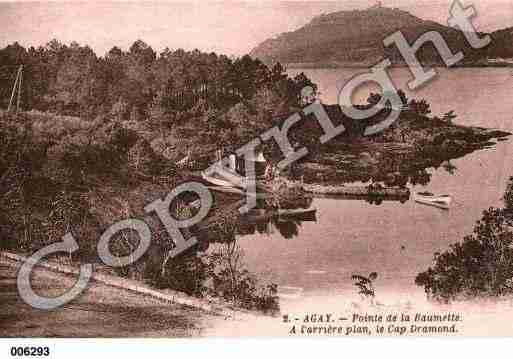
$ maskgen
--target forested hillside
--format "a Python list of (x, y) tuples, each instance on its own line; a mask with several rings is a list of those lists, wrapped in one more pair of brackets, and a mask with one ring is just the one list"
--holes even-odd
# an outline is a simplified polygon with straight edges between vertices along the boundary
[(173, 51), (166, 49), (159, 54), (142, 41), (136, 41), (127, 52), (115, 47), (102, 57), (97, 56), (91, 48), (73, 42), (69, 46), (54, 40), (44, 46), (26, 49), (15, 42), (0, 51), (0, 107), (7, 107), (18, 66), (24, 64), (21, 107), (26, 110), (34, 109), (78, 116), (87, 119), (113, 112), (126, 119), (138, 120), (147, 116), (153, 111), (168, 113), (188, 110), (202, 99), (209, 108), (226, 108), (238, 102), (251, 99), (259, 90), (271, 89), (288, 102), (294, 102), (299, 89), (306, 84), (301, 77), (293, 81), (285, 77), (281, 65), (271, 71), (259, 61), (246, 56), (236, 59), (213, 53), (204, 53), (197, 50), (189, 52), (180, 49)]
[[(72, 232), (81, 249), (73, 254), (73, 260), (96, 260), (97, 237), (112, 224), (126, 217), (144, 217), (154, 230), (149, 256), (118, 273), (199, 296), (223, 296), (249, 309), (268, 309), (276, 307), (275, 286), (262, 284), (241, 270), (241, 292), (234, 284), (230, 293), (223, 286), (224, 278), (211, 288), (206, 270), (220, 267), (215, 261), (200, 256), (208, 247), (208, 240), (171, 263), (163, 259), (173, 243), (159, 222), (144, 212), (144, 206), (164, 196), (183, 180), (197, 179), (195, 170), (204, 169), (215, 160), (216, 149), (232, 151), (282, 120), (301, 105), (301, 90), (306, 86), (316, 87), (303, 73), (291, 79), (279, 63), (271, 69), (248, 56), (235, 59), (213, 53), (167, 49), (158, 54), (142, 41), (136, 41), (127, 52), (116, 47), (100, 58), (89, 47), (73, 43), (66, 45), (54, 40), (44, 46), (26, 49), (16, 43), (0, 50), (0, 149), (3, 154), (0, 159), (0, 236), (5, 239), (0, 248), (29, 253), (60, 240), (64, 234)], [(18, 70), (23, 64), (20, 111), (6, 111)], [(137, 241), (136, 237), (120, 235), (113, 247), (115, 253), (122, 253)], [(184, 201), (176, 201), (176, 217), (188, 211)], [(166, 265), (178, 268), (171, 278), (162, 274)], [(235, 240), (232, 235), (220, 238), (227, 242)], [(226, 272), (216, 269), (219, 276)]]

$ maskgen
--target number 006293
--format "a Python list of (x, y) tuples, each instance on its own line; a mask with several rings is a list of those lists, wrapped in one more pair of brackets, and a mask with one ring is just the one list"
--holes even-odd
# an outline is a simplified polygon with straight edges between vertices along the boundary
[(13, 346), (15, 347), (11, 347), (10, 351), (11, 357), (47, 357), (51, 354), (50, 353), (49, 347), (39, 346)]

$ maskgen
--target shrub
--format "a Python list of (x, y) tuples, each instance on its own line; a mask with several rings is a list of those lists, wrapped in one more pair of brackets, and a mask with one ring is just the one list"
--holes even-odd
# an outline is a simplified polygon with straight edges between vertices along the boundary
[(42, 167), (44, 163), (46, 148), (46, 144), (34, 141), (32, 130), (29, 123), (19, 123), (16, 118), (4, 113), (0, 118), (0, 150), (2, 154), (0, 158), (0, 232), (7, 233), (17, 240), (12, 245), (26, 246), (29, 236), (27, 230), (31, 220), (32, 206), (39, 205), (33, 195), (41, 183), (37, 181), (36, 174)]
[(209, 289), (210, 292), (227, 300), (243, 308), (263, 311), (268, 312), (275, 312), (279, 310), (279, 306), (277, 292), (277, 285), (273, 283), (262, 284), (246, 269), (242, 267), (243, 252), (234, 241), (220, 245), (220, 248), (209, 256), (209, 263), (211, 282)]
[(504, 204), (506, 213), (508, 215), (508, 219), (512, 214), (513, 216), (513, 177), (510, 177), (509, 180), (505, 193), (503, 197)]
[(513, 234), (509, 229), (504, 209), (491, 208), (484, 212), (481, 220), (477, 222), (472, 235), (466, 236), (462, 242), (451, 245), (450, 249), (444, 253), (435, 255), (435, 265), (416, 277), (415, 283), (420, 286), (424, 286), (428, 296), (434, 299), (447, 302), (452, 299), (469, 298), (484, 296), (498, 296), (513, 293)]
[(414, 112), (420, 115), (426, 116), (431, 113), (430, 104), (424, 99), (419, 100), (411, 99), (409, 103), (409, 109)]

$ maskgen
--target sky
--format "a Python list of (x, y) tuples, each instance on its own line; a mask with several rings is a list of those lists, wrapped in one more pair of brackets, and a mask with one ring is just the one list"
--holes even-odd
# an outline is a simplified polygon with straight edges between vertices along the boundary
[[(183, 48), (187, 50), (197, 49), (239, 56), (247, 53), (261, 42), (280, 33), (294, 30), (306, 24), (316, 15), (342, 10), (363, 9), (375, 4), (376, 0), (318, 1), (226, 1), (192, 1), (128, 2), (83, 2), (71, 1), (49, 2), (0, 2), (0, 48), (16, 41), (25, 46), (40, 46), (55, 38), (64, 43), (75, 41), (83, 45), (88, 44), (100, 57), (115, 45), (126, 50), (136, 39), (141, 39), (158, 51), (168, 47), (172, 49)], [(461, 2), (465, 5), (474, 4), (478, 14), (474, 21), (479, 31), (489, 31), (513, 26), (513, 0), (467, 0)], [(381, 0), (384, 6), (400, 8), (422, 18), (447, 23), (450, 0)]]

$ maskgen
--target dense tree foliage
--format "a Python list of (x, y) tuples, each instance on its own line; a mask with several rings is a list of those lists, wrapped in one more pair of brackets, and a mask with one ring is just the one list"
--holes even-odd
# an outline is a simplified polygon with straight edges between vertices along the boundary
[(513, 178), (510, 178), (504, 197), (505, 208), (490, 208), (483, 212), (483, 216), (476, 224), (472, 235), (466, 236), (462, 242), (451, 245), (449, 250), (443, 253), (436, 253), (434, 265), (418, 275), (415, 281), (417, 285), (424, 286), (426, 293), (435, 300), (445, 301), (468, 298), (509, 295), (513, 292), (513, 234), (511, 230), (512, 221), (511, 208), (511, 200), (513, 196)]
[[(21, 113), (0, 111), (0, 145), (3, 155), (0, 162), (0, 234), (7, 239), (1, 247), (29, 253), (60, 240), (65, 233), (72, 233), (81, 247), (70, 260), (96, 260), (97, 240), (104, 229), (122, 218), (144, 215), (143, 208), (152, 201), (167, 194), (171, 188), (191, 174), (176, 164), (186, 156), (202, 168), (207, 166), (218, 148), (239, 146), (277, 122), (296, 108), (306, 105), (304, 88), (308, 88), (308, 103), (318, 89), (303, 73), (289, 79), (280, 63), (271, 69), (248, 56), (235, 59), (213, 53), (166, 49), (159, 54), (139, 39), (126, 52), (114, 46), (104, 57), (99, 57), (88, 47), (73, 43), (65, 45), (53, 40), (45, 46), (26, 49), (16, 43), (0, 50), (0, 108), (7, 108), (19, 66), (23, 64), (23, 79), (21, 87)], [(245, 270), (222, 267), (232, 264), (221, 256), (213, 256), (212, 261), (196, 256), (197, 249), (183, 257), (168, 262), (160, 255), (170, 249), (171, 240), (156, 219), (146, 218), (153, 226), (152, 253), (132, 266), (120, 269), (119, 274), (139, 279), (151, 279), (154, 283), (199, 296), (221, 296), (246, 308), (268, 310), (277, 306), (276, 286), (262, 285)], [(128, 255), (139, 239), (131, 233), (120, 233), (111, 246), (112, 252)], [(173, 276), (164, 275), (160, 268), (172, 267)]]
[(213, 53), (204, 53), (197, 50), (188, 52), (180, 49), (173, 51), (166, 49), (159, 54), (141, 40), (136, 41), (126, 52), (115, 46), (102, 57), (98, 57), (90, 47), (73, 42), (69, 46), (53, 40), (44, 46), (26, 49), (15, 43), (0, 50), (0, 107), (7, 106), (18, 66), (24, 65), (21, 103), (25, 110), (35, 109), (90, 118), (112, 112), (124, 119), (138, 120), (151, 115), (171, 113), (191, 109), (201, 100), (210, 108), (226, 108), (242, 101), (250, 100), (256, 93), (265, 89), (271, 90), (288, 103), (297, 104), (301, 99), (301, 90), (306, 86), (311, 86), (316, 92), (316, 87), (303, 73), (290, 80), (286, 75), (284, 69), (279, 63), (269, 70), (263, 63), (248, 56), (235, 59)]

